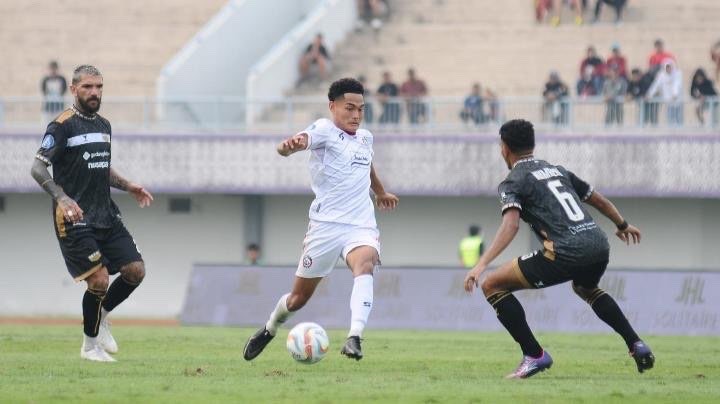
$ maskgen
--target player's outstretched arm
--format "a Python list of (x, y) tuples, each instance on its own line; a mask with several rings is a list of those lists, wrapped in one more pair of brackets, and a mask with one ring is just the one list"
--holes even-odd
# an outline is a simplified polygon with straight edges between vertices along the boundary
[(55, 183), (47, 168), (47, 163), (35, 158), (31, 170), (31, 175), (42, 188), (56, 201), (64, 216), (65, 220), (74, 223), (81, 221), (83, 217), (83, 211), (73, 199), (67, 196), (61, 187)]
[(382, 210), (391, 210), (396, 208), (399, 203), (399, 198), (395, 195), (391, 193), (386, 192), (382, 183), (376, 173), (374, 169), (374, 165), (371, 164), (370, 174), (371, 184), (371, 188), (375, 196), (376, 203), (378, 207)]
[(516, 235), (519, 229), (520, 219), (520, 210), (511, 208), (504, 212), (502, 222), (491, 244), (487, 250), (480, 258), (475, 267), (468, 272), (465, 278), (464, 284), (466, 292), (473, 292), (474, 288), (479, 286), (479, 282), (481, 274), (493, 261), (498, 256), (503, 252), (512, 241)]
[(109, 178), (109, 182), (111, 187), (128, 192), (130, 194), (135, 198), (141, 208), (145, 207), (150, 205), (154, 199), (150, 192), (140, 185), (127, 180), (123, 177), (114, 169), (110, 167)]
[(298, 151), (306, 150), (308, 146), (308, 135), (305, 133), (299, 133), (283, 141), (278, 145), (276, 149), (278, 153), (282, 156), (288, 156)]
[(624, 242), (629, 245), (632, 239), (633, 244), (639, 243), (641, 239), (641, 233), (638, 228), (628, 223), (622, 216), (617, 208), (612, 202), (597, 191), (593, 191), (592, 195), (585, 202), (594, 207), (615, 224), (617, 228), (616, 235)]

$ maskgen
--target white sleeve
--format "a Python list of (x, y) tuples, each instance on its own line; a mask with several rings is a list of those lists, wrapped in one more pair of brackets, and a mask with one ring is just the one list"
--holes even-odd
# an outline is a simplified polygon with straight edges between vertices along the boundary
[(308, 138), (308, 149), (315, 149), (324, 148), (327, 141), (331, 133), (328, 127), (326, 120), (320, 119), (301, 132), (307, 134)]

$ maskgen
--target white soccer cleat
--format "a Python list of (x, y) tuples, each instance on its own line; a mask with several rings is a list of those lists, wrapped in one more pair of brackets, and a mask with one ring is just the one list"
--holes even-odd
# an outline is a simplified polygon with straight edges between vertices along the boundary
[(81, 348), (80, 354), (81, 358), (91, 361), (104, 362), (115, 362), (117, 361), (106, 352), (98, 345), (93, 347), (86, 351), (84, 344)]
[(107, 316), (101, 320), (98, 333), (97, 340), (100, 347), (106, 352), (110, 354), (116, 354), (118, 351), (118, 346), (112, 335), (110, 331), (110, 324), (107, 319)]

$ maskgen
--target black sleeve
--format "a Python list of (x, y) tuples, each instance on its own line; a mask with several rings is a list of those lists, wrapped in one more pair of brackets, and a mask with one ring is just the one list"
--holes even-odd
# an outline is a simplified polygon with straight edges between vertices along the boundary
[(582, 201), (586, 201), (592, 194), (594, 190), (592, 186), (585, 181), (578, 177), (572, 172), (568, 170), (565, 170), (573, 188), (578, 196)]
[(61, 82), (62, 83), (61, 90), (60, 94), (63, 95), (66, 93), (67, 89), (67, 83), (66, 79), (62, 76), (60, 76)]
[(47, 75), (46, 78), (45, 76), (41, 82), (41, 91), (43, 95), (46, 95), (47, 93), (46, 87), (46, 83), (48, 79)]
[(48, 126), (40, 147), (36, 154), (36, 158), (48, 165), (52, 165), (60, 159), (64, 153), (67, 143), (67, 135), (64, 126), (56, 122), (52, 122)]
[(509, 209), (515, 209), (522, 210), (522, 200), (521, 185), (515, 180), (508, 178), (499, 185), (498, 190), (500, 196), (501, 212), (503, 214)]

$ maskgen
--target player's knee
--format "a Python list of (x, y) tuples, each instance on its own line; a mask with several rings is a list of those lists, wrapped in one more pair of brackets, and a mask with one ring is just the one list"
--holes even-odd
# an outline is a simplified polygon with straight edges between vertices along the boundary
[(141, 283), (145, 276), (145, 267), (143, 261), (137, 261), (129, 264), (121, 268), (120, 272), (125, 280), (130, 283), (137, 284)]
[(107, 270), (104, 268), (102, 268), (86, 278), (86, 282), (89, 290), (90, 289), (97, 292), (103, 291), (107, 291), (109, 284), (109, 276)]
[(489, 296), (496, 292), (500, 290), (497, 283), (494, 278), (493, 276), (490, 276), (486, 278), (481, 282), (480, 286), (485, 296)]
[(572, 288), (575, 293), (582, 299), (587, 301), (593, 291), (593, 289), (588, 289), (580, 285), (575, 282), (572, 282)]

